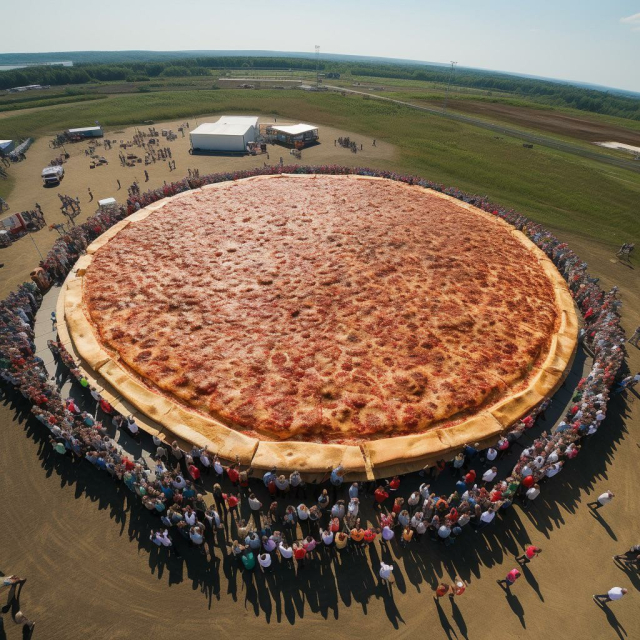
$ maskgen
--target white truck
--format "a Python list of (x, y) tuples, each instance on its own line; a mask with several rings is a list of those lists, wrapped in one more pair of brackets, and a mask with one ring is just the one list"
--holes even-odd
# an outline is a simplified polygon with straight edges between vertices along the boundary
[(64, 176), (64, 170), (62, 166), (49, 166), (42, 170), (41, 175), (45, 186), (59, 184)]

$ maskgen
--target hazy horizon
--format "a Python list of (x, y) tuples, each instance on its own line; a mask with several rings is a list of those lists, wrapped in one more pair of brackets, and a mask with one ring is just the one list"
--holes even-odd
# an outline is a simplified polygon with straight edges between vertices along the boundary
[[(460, 66), (589, 84), (640, 92), (640, 74), (636, 65), (640, 57), (640, 6), (636, 0), (614, 0), (604, 4), (596, 0), (567, 0), (560, 4), (542, 0), (534, 5), (521, 6), (504, 0), (489, 0), (481, 6), (472, 0), (461, 0), (454, 8), (439, 0), (405, 0), (392, 6), (381, 0), (326, 0), (320, 5), (304, 0), (272, 0), (267, 9), (261, 0), (246, 0), (233, 6), (217, 1), (192, 0), (177, 9), (171, 0), (155, 0), (153, 9), (125, 0), (112, 0), (107, 14), (104, 3), (88, 0), (79, 7), (73, 0), (59, 0), (53, 13), (50, 2), (33, 0), (29, 3), (14, 3), (2, 10), (7, 24), (28, 25), (29, 29), (8, 29), (0, 46), (5, 53), (40, 53), (143, 50), (175, 52), (191, 50), (258, 50), (297, 53), (312, 50), (317, 43), (322, 52), (443, 63), (456, 60)], [(272, 17), (267, 29), (259, 25), (268, 15)]]

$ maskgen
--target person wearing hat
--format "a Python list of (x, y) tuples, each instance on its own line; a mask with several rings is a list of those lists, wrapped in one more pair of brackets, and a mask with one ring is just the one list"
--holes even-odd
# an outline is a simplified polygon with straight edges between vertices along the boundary
[(454, 579), (454, 583), (455, 584), (451, 585), (449, 594), (450, 598), (462, 596), (468, 586), (468, 583), (457, 575), (456, 575)]

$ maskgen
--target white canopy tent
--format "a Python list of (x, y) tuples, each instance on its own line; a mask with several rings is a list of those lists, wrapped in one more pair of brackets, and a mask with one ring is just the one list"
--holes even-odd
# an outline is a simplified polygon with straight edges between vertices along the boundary
[(259, 131), (258, 124), (258, 117), (250, 116), (224, 116), (214, 123), (204, 123), (190, 132), (191, 146), (194, 151), (231, 152), (242, 152), (246, 151), (248, 143), (254, 142)]

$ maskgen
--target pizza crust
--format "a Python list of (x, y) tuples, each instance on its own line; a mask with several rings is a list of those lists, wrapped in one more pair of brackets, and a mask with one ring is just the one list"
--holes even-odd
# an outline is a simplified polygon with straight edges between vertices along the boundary
[[(353, 479), (373, 478), (414, 471), (452, 454), (468, 442), (480, 442), (483, 447), (494, 443), (502, 433), (554, 391), (563, 381), (576, 350), (578, 322), (573, 301), (566, 284), (549, 258), (522, 233), (495, 216), (439, 192), (430, 192), (433, 196), (450, 201), (496, 224), (506, 226), (527, 250), (535, 254), (554, 286), (556, 308), (562, 311), (557, 332), (552, 338), (550, 350), (538, 373), (526, 388), (483, 412), (460, 423), (444, 428), (435, 428), (425, 433), (364, 442), (361, 446), (296, 442), (270, 442), (250, 437), (196, 411), (188, 409), (146, 385), (102, 348), (84, 311), (82, 296), (82, 280), (93, 254), (130, 224), (144, 219), (171, 201), (211, 189), (233, 189), (235, 182), (221, 182), (156, 202), (115, 225), (91, 244), (63, 285), (57, 307), (59, 334), (62, 342), (76, 358), (80, 356), (87, 364), (82, 367), (91, 383), (99, 387), (116, 410), (126, 414), (132, 413), (142, 429), (169, 441), (176, 438), (183, 442), (206, 446), (225, 460), (234, 460), (237, 455), (242, 463), (263, 471), (274, 466), (283, 471), (298, 470), (306, 474), (321, 474), (341, 463)], [(245, 179), (255, 181), (280, 179), (284, 176), (258, 176)], [(385, 180), (367, 176), (347, 176), (355, 180)], [(316, 179), (307, 175), (285, 175), (299, 179)], [(404, 185), (408, 189), (423, 189), (418, 186)], [(344, 178), (344, 176), (322, 176), (326, 178)]]

